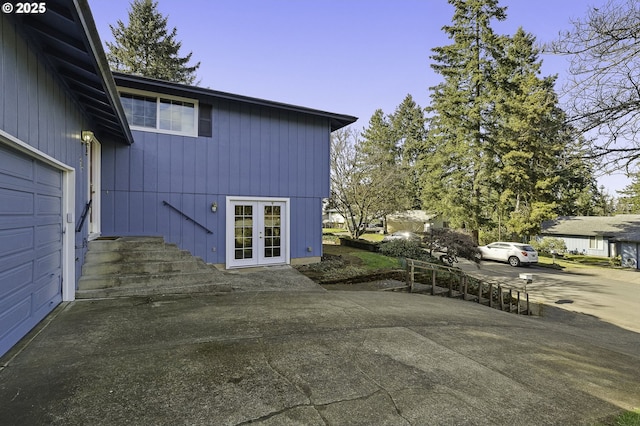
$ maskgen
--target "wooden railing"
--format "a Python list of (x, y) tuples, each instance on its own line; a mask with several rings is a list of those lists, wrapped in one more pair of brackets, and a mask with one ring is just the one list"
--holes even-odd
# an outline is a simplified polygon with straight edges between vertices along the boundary
[(474, 301), (504, 311), (530, 315), (531, 312), (528, 293), (503, 284), (472, 276), (457, 268), (410, 259), (406, 259), (406, 286), (409, 292), (427, 292), (432, 295), (441, 295), (449, 297), (458, 297), (464, 300)]

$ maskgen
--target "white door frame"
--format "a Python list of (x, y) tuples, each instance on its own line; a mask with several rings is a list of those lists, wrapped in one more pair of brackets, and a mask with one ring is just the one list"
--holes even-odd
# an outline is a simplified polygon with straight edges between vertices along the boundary
[[(226, 196), (226, 230), (225, 234), (226, 262), (226, 268), (230, 269), (234, 268), (249, 267), (278, 264), (290, 264), (290, 198), (262, 197)], [(282, 258), (276, 262), (262, 260), (263, 255), (258, 255), (256, 250), (258, 247), (254, 246), (255, 255), (250, 259), (237, 260), (234, 258), (235, 242), (235, 236), (234, 227), (235, 223), (233, 206), (238, 202), (249, 203), (282, 203), (284, 208), (282, 212), (282, 222), (281, 234), (282, 248), (284, 252)], [(254, 215), (257, 220), (261, 220), (261, 216), (257, 211)], [(259, 223), (256, 223), (256, 230)]]
[(88, 166), (87, 176), (88, 180), (87, 185), (87, 200), (92, 200), (90, 211), (88, 213), (88, 240), (93, 240), (101, 235), (101, 143), (93, 136), (91, 140), (87, 145), (88, 152), (87, 157), (87, 168)]
[(75, 300), (75, 224), (75, 192), (76, 184), (75, 169), (63, 163), (20, 140), (0, 129), (0, 142), (31, 157), (43, 162), (63, 172), (62, 195), (63, 210), (62, 215), (63, 227), (62, 246), (62, 297), (63, 301), (71, 301)]

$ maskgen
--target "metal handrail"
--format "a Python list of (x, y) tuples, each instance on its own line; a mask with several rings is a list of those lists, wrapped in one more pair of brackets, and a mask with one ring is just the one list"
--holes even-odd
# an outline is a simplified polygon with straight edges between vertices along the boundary
[(169, 202), (163, 200), (163, 205), (165, 205), (169, 207), (181, 215), (187, 220), (192, 222), (204, 230), (209, 234), (213, 234), (213, 232), (203, 225), (187, 215), (177, 208), (169, 203)]
[(90, 199), (87, 204), (86, 204), (82, 213), (81, 216), (79, 223), (76, 227), (75, 232), (77, 233), (81, 231), (85, 222), (87, 216), (92, 203), (92, 199)]

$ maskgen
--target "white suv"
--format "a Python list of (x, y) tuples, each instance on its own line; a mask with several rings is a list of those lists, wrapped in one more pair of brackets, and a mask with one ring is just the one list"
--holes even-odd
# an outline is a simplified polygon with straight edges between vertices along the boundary
[(516, 267), (522, 264), (527, 266), (538, 263), (538, 254), (534, 248), (527, 244), (508, 242), (496, 242), (483, 246), (478, 247), (481, 254), (481, 259), (486, 260), (493, 260), (507, 262), (512, 266)]

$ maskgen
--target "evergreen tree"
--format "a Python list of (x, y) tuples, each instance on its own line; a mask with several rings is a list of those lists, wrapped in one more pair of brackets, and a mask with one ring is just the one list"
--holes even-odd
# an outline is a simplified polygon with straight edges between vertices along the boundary
[(621, 196), (618, 201), (618, 206), (617, 210), (619, 213), (632, 214), (640, 214), (640, 171), (631, 176), (632, 182), (619, 192), (620, 196)]
[[(542, 221), (557, 216), (561, 202), (565, 208), (569, 199), (558, 197), (589, 190), (592, 180), (589, 164), (577, 162), (575, 133), (565, 126), (566, 115), (558, 105), (558, 97), (554, 89), (555, 77), (540, 77), (541, 63), (534, 37), (520, 28), (512, 37), (496, 35), (490, 27), (491, 20), (505, 20), (505, 9), (498, 6), (497, 0), (448, 0), (456, 7), (452, 25), (443, 28), (454, 44), (434, 49), (433, 68), (442, 75), (444, 81), (432, 89), (427, 142), (420, 154), (419, 166), (421, 173), (422, 198), (427, 208), (432, 207), (449, 218), (454, 226), (466, 225), (474, 230), (506, 232), (515, 236), (531, 236), (538, 232)], [(582, 176), (563, 171), (568, 161), (581, 167)]]
[(497, 68), (497, 84), (495, 88), (495, 109), (496, 119), (495, 134), (492, 152), (495, 156), (495, 172), (491, 174), (500, 194), (498, 209), (508, 214), (506, 222), (507, 231), (519, 235), (532, 235), (537, 233), (542, 221), (554, 217), (557, 205), (554, 190), (560, 179), (554, 172), (565, 141), (561, 132), (566, 117), (558, 105), (558, 98), (554, 90), (555, 77), (539, 78), (542, 62), (538, 59), (539, 51), (534, 45), (535, 38), (520, 28), (512, 38), (505, 39), (505, 52)]
[(432, 58), (435, 62), (431, 67), (442, 76), (444, 81), (431, 89), (431, 106), (427, 109), (429, 126), (428, 140), (420, 155), (419, 165), (421, 174), (422, 200), (426, 208), (447, 214), (453, 226), (465, 225), (473, 230), (478, 230), (487, 215), (489, 187), (488, 173), (495, 156), (492, 152), (492, 130), (495, 125), (493, 89), (495, 85), (496, 67), (503, 51), (503, 40), (491, 29), (491, 20), (505, 20), (505, 8), (499, 7), (497, 0), (448, 0), (455, 8), (452, 25), (442, 28), (452, 41), (450, 45), (434, 48)]
[(384, 114), (382, 110), (378, 109), (374, 113), (369, 122), (369, 126), (362, 131), (362, 137), (358, 143), (357, 147), (361, 152), (362, 169), (368, 174), (367, 185), (373, 185), (380, 181), (384, 186), (378, 193), (379, 199), (373, 200), (377, 215), (375, 219), (382, 218), (386, 228), (386, 215), (408, 209), (410, 205), (406, 184), (408, 180), (407, 176), (410, 171), (408, 167), (404, 167), (401, 160), (402, 156), (402, 144), (393, 128), (389, 118)]
[(201, 66), (199, 62), (192, 66), (187, 66), (192, 56), (192, 52), (183, 57), (178, 56), (182, 43), (176, 40), (176, 27), (169, 33), (167, 27), (168, 18), (163, 16), (157, 9), (158, 3), (151, 0), (133, 0), (129, 14), (128, 26), (118, 19), (116, 26), (110, 26), (114, 39), (114, 43), (107, 42), (107, 58), (112, 70), (164, 80), (188, 84), (194, 84), (196, 77), (196, 70)]
[(405, 179), (404, 186), (408, 203), (408, 208), (413, 209), (420, 209), (422, 205), (420, 198), (420, 189), (418, 168), (416, 166), (422, 148), (426, 139), (426, 131), (424, 109), (414, 101), (411, 95), (407, 95), (403, 101), (396, 109), (390, 117), (390, 123), (395, 138), (400, 149), (400, 156), (399, 161), (404, 171), (403, 175)]

